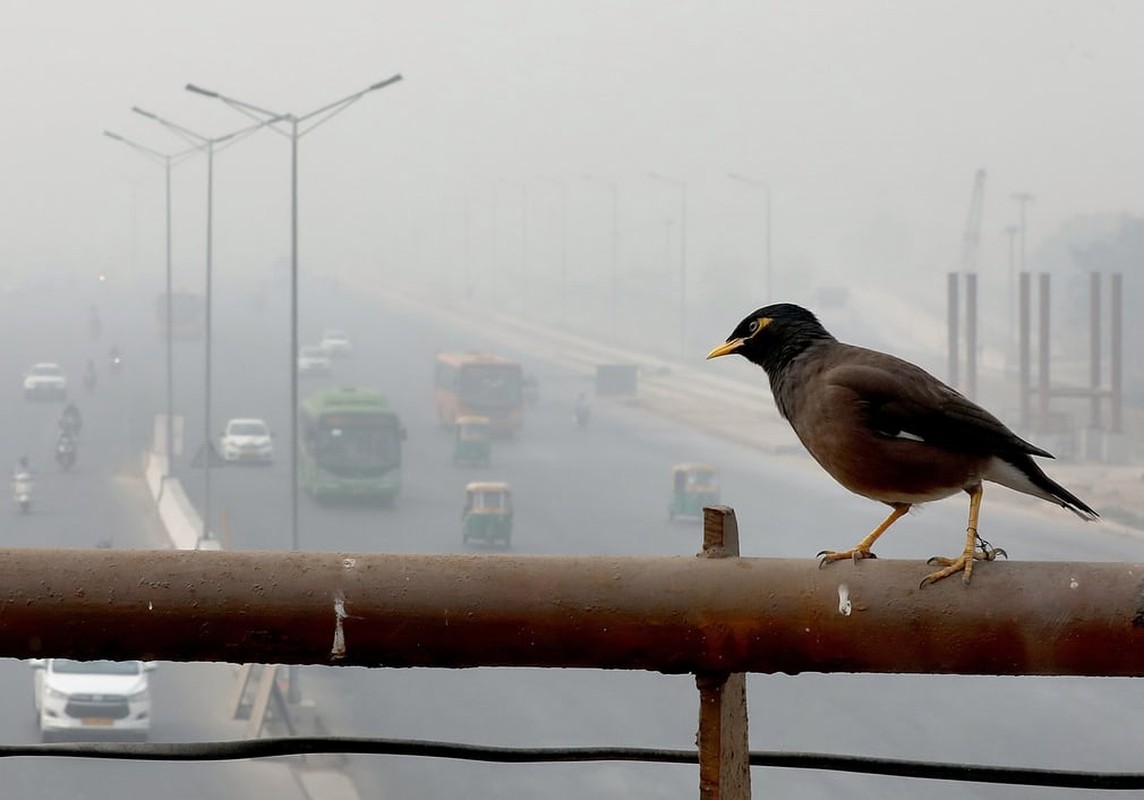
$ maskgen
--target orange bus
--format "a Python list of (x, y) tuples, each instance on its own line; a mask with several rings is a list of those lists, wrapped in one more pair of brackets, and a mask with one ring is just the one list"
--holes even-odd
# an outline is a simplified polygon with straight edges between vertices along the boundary
[(489, 418), (492, 432), (511, 435), (520, 430), (523, 423), (523, 372), (520, 364), (489, 353), (467, 351), (438, 353), (436, 358), (435, 381), (435, 399), (438, 417), (442, 425), (452, 427), (459, 416), (481, 416)]

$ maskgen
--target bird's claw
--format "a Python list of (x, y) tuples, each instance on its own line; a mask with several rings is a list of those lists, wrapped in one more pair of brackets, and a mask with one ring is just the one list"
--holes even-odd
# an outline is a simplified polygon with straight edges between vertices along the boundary
[(968, 542), (965, 550), (958, 558), (951, 558), (936, 556), (927, 560), (927, 565), (938, 565), (944, 568), (928, 575), (919, 583), (920, 589), (937, 581), (954, 574), (959, 571), (963, 571), (963, 583), (969, 584), (975, 561), (993, 561), (999, 556), (1008, 558), (1008, 554), (1004, 549), (996, 548), (977, 534), (976, 529), (971, 527), (966, 531), (973, 536), (972, 543)]
[(875, 559), (878, 557), (869, 550), (855, 548), (855, 549), (840, 552), (824, 550), (819, 552), (816, 557), (819, 561), (819, 568), (823, 567), (827, 564), (836, 561), (851, 559), (855, 564), (861, 560), (866, 559)]
[(981, 553), (975, 554), (975, 558), (980, 560), (991, 561), (995, 560), (998, 556), (1008, 559), (1008, 554), (1004, 549), (993, 547), (990, 543), (977, 535), (976, 543)]

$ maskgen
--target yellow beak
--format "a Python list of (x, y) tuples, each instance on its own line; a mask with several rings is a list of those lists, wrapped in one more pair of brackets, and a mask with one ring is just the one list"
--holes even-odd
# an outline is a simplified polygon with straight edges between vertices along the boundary
[(745, 339), (741, 338), (737, 338), (720, 345), (710, 351), (706, 357), (707, 360), (733, 353), (739, 349), (744, 344)]

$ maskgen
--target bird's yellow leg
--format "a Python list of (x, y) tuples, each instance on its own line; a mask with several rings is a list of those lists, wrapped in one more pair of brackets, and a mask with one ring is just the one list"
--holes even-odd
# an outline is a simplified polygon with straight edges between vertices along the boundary
[(969, 516), (965, 548), (958, 558), (934, 557), (928, 560), (928, 564), (943, 565), (943, 569), (934, 572), (924, 578), (919, 585), (923, 587), (961, 571), (963, 575), (963, 583), (969, 584), (975, 560), (993, 561), (998, 555), (1007, 555), (1004, 550), (994, 548), (978, 536), (977, 529), (980, 507), (983, 495), (983, 488), (979, 485), (971, 492)]
[(855, 561), (866, 558), (877, 558), (870, 550), (874, 543), (895, 521), (908, 512), (910, 504), (903, 503), (894, 505), (893, 510), (883, 522), (850, 550), (836, 552), (832, 551), (821, 551), (817, 556), (820, 560), (820, 567), (830, 562), (847, 559), (851, 559)]

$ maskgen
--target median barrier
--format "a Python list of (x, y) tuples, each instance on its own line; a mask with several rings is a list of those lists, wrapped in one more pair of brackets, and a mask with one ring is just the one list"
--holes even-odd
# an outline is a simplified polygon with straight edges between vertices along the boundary
[(181, 483), (175, 478), (168, 476), (164, 482), (164, 488), (158, 502), (158, 511), (172, 544), (178, 549), (198, 549), (199, 540), (202, 529), (202, 519), (187, 496)]

